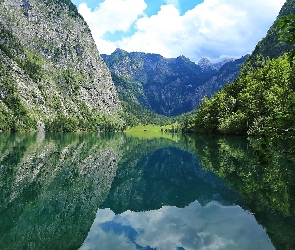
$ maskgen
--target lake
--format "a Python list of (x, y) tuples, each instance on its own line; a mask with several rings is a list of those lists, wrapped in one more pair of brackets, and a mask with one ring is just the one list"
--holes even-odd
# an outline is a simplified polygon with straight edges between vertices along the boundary
[(169, 249), (295, 249), (295, 164), (283, 155), (274, 154), (266, 166), (254, 157), (254, 149), (257, 145), (257, 140), (239, 137), (194, 136), (173, 134), (165, 134), (161, 137), (153, 137), (146, 134), (100, 133), (25, 133), (10, 134), (0, 133), (0, 249)]

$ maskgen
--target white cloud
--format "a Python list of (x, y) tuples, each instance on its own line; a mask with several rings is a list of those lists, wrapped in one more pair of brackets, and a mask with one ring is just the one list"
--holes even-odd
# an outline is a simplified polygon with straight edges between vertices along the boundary
[[(266, 33), (278, 14), (281, 7), (285, 1), (283, 0), (245, 0), (241, 1), (231, 0), (206, 0), (181, 16), (178, 10), (179, 0), (166, 0), (167, 5), (162, 5), (160, 11), (154, 15), (149, 17), (143, 15), (144, 11), (147, 6), (143, 0), (106, 0), (96, 8), (93, 12), (84, 4), (79, 5), (79, 10), (89, 25), (100, 52), (103, 53), (110, 53), (117, 47), (130, 51), (136, 51), (158, 53), (166, 57), (176, 57), (180, 55), (185, 55), (195, 62), (201, 57), (217, 58), (225, 56), (233, 56), (238, 57), (251, 52), (257, 43)], [(133, 35), (115, 41), (105, 41), (103, 37), (107, 32), (126, 31), (135, 23), (136, 31)]]
[(108, 32), (113, 33), (117, 31), (127, 31), (133, 23), (137, 20), (140, 15), (142, 15), (147, 6), (144, 0), (106, 0), (102, 3), (100, 3), (98, 7), (93, 11), (88, 7), (86, 3), (79, 4), (79, 13), (83, 16), (85, 20), (88, 24), (91, 30), (94, 39), (96, 43), (99, 50), (103, 53), (111, 53), (116, 47), (114, 43), (109, 41), (104, 40), (103, 36)]
[(180, 45), (183, 41), (183, 34), (185, 34), (185, 27), (183, 27), (181, 17), (177, 9), (172, 5), (166, 5), (161, 7), (161, 9), (158, 14), (150, 17), (142, 17), (136, 22), (136, 26), (138, 31), (131, 37), (125, 38), (117, 43), (120, 48), (125, 49), (129, 51), (140, 51), (154, 53), (158, 53), (168, 57), (172, 56), (171, 55), (171, 51), (176, 43)]

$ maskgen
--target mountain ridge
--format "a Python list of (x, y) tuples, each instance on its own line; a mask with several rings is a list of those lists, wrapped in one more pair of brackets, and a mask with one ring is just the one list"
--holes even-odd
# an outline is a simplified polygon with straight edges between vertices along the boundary
[[(136, 96), (140, 104), (144, 107), (162, 115), (171, 116), (176, 116), (196, 109), (202, 101), (205, 96), (210, 96), (224, 86), (226, 82), (234, 80), (238, 76), (241, 63), (239, 60), (230, 61), (223, 64), (212, 64), (207, 58), (200, 61), (201, 66), (193, 62), (184, 56), (180, 56), (176, 58), (165, 58), (159, 54), (155, 54), (139, 52), (128, 52), (117, 48), (111, 55), (102, 54), (101, 56), (109, 67), (110, 71), (125, 79), (125, 80), (138, 88)], [(224, 65), (230, 63), (239, 67), (234, 67), (236, 73), (230, 72), (220, 71)], [(212, 88), (204, 88), (211, 83)]]

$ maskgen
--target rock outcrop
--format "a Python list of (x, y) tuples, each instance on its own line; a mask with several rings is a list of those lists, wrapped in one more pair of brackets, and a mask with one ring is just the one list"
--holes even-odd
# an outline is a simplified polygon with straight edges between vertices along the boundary
[[(0, 129), (6, 129), (14, 126), (16, 130), (37, 129), (37, 121), (44, 123), (46, 119), (53, 119), (59, 114), (73, 117), (79, 120), (87, 120), (87, 115), (92, 114), (94, 118), (100, 116), (111, 116), (116, 120), (116, 113), (122, 109), (109, 70), (100, 56), (90, 32), (86, 23), (78, 13), (76, 7), (68, 0), (57, 1), (53, 0), (0, 0), (0, 63), (1, 67), (0, 74), (0, 112)], [(32, 124), (28, 124), (19, 114), (20, 107)], [(9, 117), (14, 117), (15, 122), (5, 123), (5, 114)], [(17, 108), (12, 104), (11, 96), (17, 98)]]

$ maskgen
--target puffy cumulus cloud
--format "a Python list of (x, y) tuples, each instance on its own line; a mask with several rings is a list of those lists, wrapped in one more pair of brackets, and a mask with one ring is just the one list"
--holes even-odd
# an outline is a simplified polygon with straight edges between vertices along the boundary
[(181, 17), (178, 10), (172, 5), (163, 5), (157, 15), (154, 15), (150, 17), (143, 17), (139, 19), (136, 23), (137, 32), (133, 36), (125, 38), (118, 42), (118, 47), (125, 49), (128, 51), (138, 51), (154, 53), (158, 53), (168, 57), (174, 56), (171, 52), (175, 46), (180, 45), (184, 41), (183, 34), (185, 34), (185, 28), (182, 23)]
[(107, 32), (114, 33), (118, 31), (127, 31), (143, 12), (147, 6), (144, 0), (106, 0), (100, 4), (93, 12), (85, 3), (80, 4), (78, 8), (79, 12), (83, 17), (88, 24), (91, 30), (94, 39), (96, 43), (99, 50), (102, 50), (103, 53), (112, 52), (116, 47), (113, 41), (108, 41), (104, 39), (104, 36)]
[[(285, 0), (244, 0), (240, 1), (232, 0), (206, 0), (202, 3), (197, 5), (192, 9), (181, 15), (177, 7), (182, 4), (180, 0), (165, 0), (166, 4), (161, 6), (160, 10), (150, 17), (142, 15), (146, 5), (143, 0), (106, 0), (93, 12), (84, 4), (80, 5), (79, 10), (89, 24), (96, 42), (99, 50), (103, 53), (109, 53), (117, 47), (130, 51), (137, 51), (155, 53), (159, 53), (166, 57), (176, 57), (180, 55), (184, 55), (197, 62), (201, 57), (208, 57), (212, 59), (227, 57), (239, 57), (251, 52), (259, 40), (264, 37), (268, 29), (272, 24)], [(104, 41), (104, 35), (108, 32), (114, 32), (120, 30), (125, 31), (129, 29), (135, 23), (135, 32), (132, 34), (113, 41)]]
[(227, 0), (205, 0), (203, 3), (198, 5), (193, 9), (181, 16), (174, 5), (170, 5), (162, 6), (161, 10), (156, 15), (149, 18), (143, 17), (136, 22), (138, 31), (132, 36), (121, 40), (118, 44), (118, 46), (128, 51), (139, 51), (159, 53), (167, 57), (175, 57), (180, 55), (184, 55), (196, 62), (201, 57), (219, 58), (224, 56), (235, 57), (239, 57), (251, 52), (257, 43), (266, 33), (268, 29), (275, 19), (284, 1), (282, 0), (249, 0), (245, 1)]
[(98, 246), (102, 249), (135, 249), (142, 248), (163, 249), (174, 249), (178, 248), (191, 249), (274, 249), (265, 231), (262, 226), (258, 224), (253, 215), (238, 206), (223, 206), (216, 202), (212, 201), (203, 207), (196, 201), (184, 208), (170, 207), (166, 206), (154, 211), (140, 212), (135, 212), (127, 211), (119, 215), (115, 215), (110, 209), (106, 209), (98, 210), (95, 220), (84, 243), (80, 249), (94, 249)]

